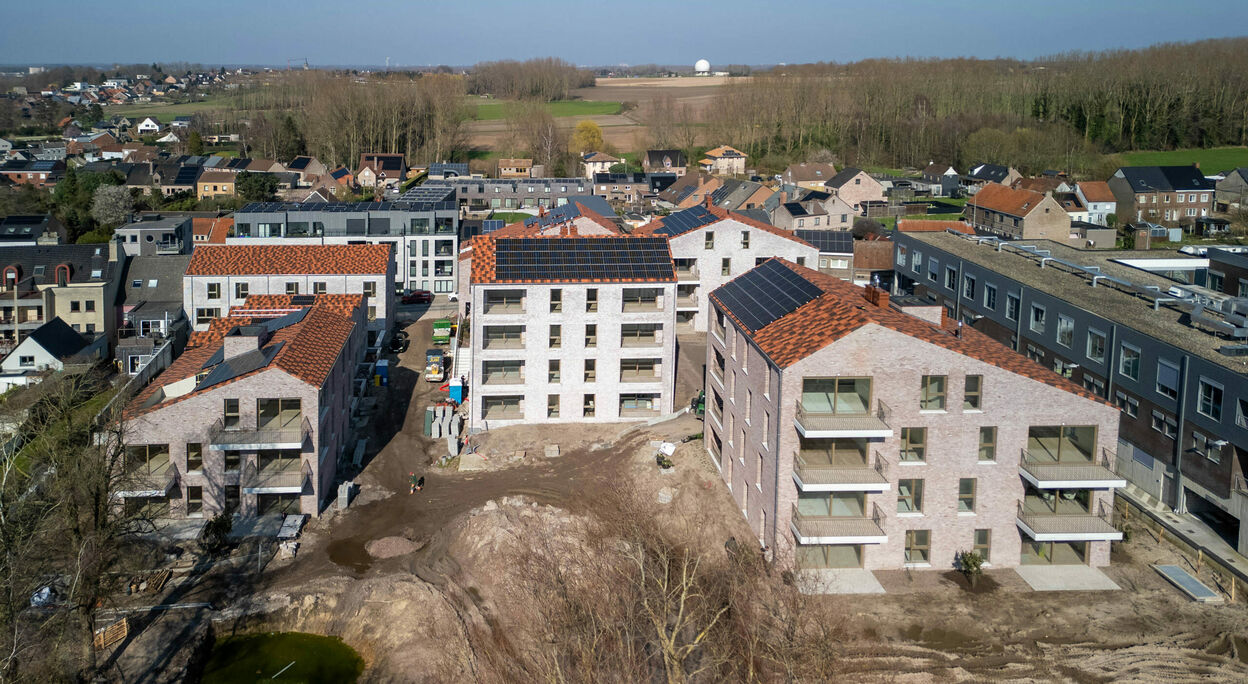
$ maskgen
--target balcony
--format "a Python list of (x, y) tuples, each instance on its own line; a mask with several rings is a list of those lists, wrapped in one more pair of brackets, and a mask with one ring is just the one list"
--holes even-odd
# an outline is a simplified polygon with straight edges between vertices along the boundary
[(498, 371), (494, 372), (483, 372), (483, 385), (520, 385), (524, 384), (524, 374), (513, 371)]
[(310, 470), (305, 467), (295, 468), (283, 468), (257, 469), (250, 464), (239, 481), (245, 494), (302, 494), (311, 479)]
[(696, 293), (688, 293), (690, 294), (676, 296), (676, 303), (677, 309), (698, 309), (698, 299)]
[(626, 313), (633, 312), (654, 312), (662, 310), (662, 306), (658, 299), (645, 299), (641, 300), (627, 300), (622, 303), (622, 311)]
[(641, 348), (658, 347), (662, 346), (662, 342), (655, 333), (647, 336), (630, 336), (622, 337), (620, 345), (624, 348)]
[(863, 461), (859, 463), (820, 463), (802, 456), (800, 452), (794, 456), (793, 480), (801, 492), (871, 492), (876, 493), (889, 491), (891, 487), (885, 473), (885, 461), (876, 451), (873, 462)]
[(872, 504), (873, 513), (871, 517), (848, 517), (812, 516), (800, 514), (795, 504), (792, 508), (791, 528), (799, 544), (881, 544), (887, 542), (887, 537), (881, 527), (883, 516), (878, 504)]
[(160, 464), (144, 464), (144, 467), (129, 471), (123, 477), (122, 488), (114, 492), (114, 496), (120, 498), (156, 498), (166, 496), (175, 483), (177, 472), (170, 462), (166, 461)]
[(684, 266), (676, 266), (675, 271), (678, 282), (689, 282), (698, 281), (700, 278), (699, 271), (696, 265)]
[(1115, 529), (1110, 519), (1109, 509), (1103, 502), (1098, 504), (1097, 514), (1087, 511), (1071, 513), (1057, 513), (1041, 505), (1026, 505), (1021, 500), (1017, 507), (1017, 526), (1031, 539), (1040, 542), (1120, 541), (1123, 537), (1122, 533)]
[(893, 431), (888, 422), (891, 412), (883, 401), (877, 401), (876, 412), (837, 412), (806, 407), (800, 399), (796, 404), (794, 423), (797, 430), (803, 437), (812, 438), (886, 438), (892, 436)]
[(1034, 454), (1023, 448), (1020, 460), (1020, 475), (1037, 489), (1099, 489), (1125, 487), (1127, 482), (1112, 470), (1108, 454), (1103, 451), (1100, 460), (1094, 459), (1071, 461), (1058, 461), (1046, 456)]
[(662, 378), (657, 367), (652, 369), (630, 370), (622, 370), (620, 376), (620, 383), (655, 383), (660, 382)]
[(210, 449), (220, 450), (298, 449), (302, 450), (305, 442), (311, 435), (311, 423), (305, 416), (301, 423), (294, 427), (285, 428), (265, 426), (252, 429), (236, 427), (226, 428), (223, 423), (223, 419), (218, 419), (209, 430)]

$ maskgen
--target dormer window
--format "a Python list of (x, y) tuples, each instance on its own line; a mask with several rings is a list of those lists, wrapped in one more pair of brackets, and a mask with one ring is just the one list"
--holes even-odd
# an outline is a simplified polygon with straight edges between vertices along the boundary
[(55, 275), (56, 285), (62, 287), (67, 286), (70, 278), (70, 268), (68, 265), (62, 264), (56, 267)]

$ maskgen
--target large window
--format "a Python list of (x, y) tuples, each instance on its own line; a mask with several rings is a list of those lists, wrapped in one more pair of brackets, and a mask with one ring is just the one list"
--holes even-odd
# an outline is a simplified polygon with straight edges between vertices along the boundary
[(995, 310), (997, 303), (997, 286), (990, 284), (986, 284), (984, 290), (984, 306), (991, 310)]
[(239, 400), (236, 398), (228, 398), (223, 400), (223, 427), (226, 429), (237, 429), (240, 424), (240, 417)]
[(1119, 363), (1119, 373), (1124, 376), (1133, 380), (1138, 380), (1141, 356), (1140, 349), (1124, 342), (1121, 346), (1121, 351)]
[(1007, 303), (1005, 316), (1008, 320), (1017, 321), (1019, 316), (1019, 312), (1021, 304), (1021, 300), (1019, 295), (1014, 293), (1007, 293)]
[(1031, 308), (1030, 321), (1030, 330), (1037, 333), (1043, 333), (1045, 329), (1046, 311), (1043, 306), (1033, 304)]
[(947, 267), (945, 274), (945, 285), (946, 289), (956, 292), (957, 284), (957, 270), (951, 267)]
[(1223, 385), (1201, 377), (1199, 383), (1199, 393), (1198, 412), (1203, 415), (1215, 421), (1220, 421), (1221, 417), (1223, 397)]
[(801, 402), (804, 410), (814, 413), (861, 414), (869, 412), (871, 399), (871, 378), (808, 378), (803, 380), (803, 389)]
[(1157, 365), (1156, 390), (1158, 393), (1171, 399), (1177, 399), (1179, 392), (1179, 378), (1180, 374), (1179, 367), (1175, 364), (1165, 360), (1159, 360)]
[(926, 564), (930, 562), (930, 530), (907, 530), (905, 536), (905, 563), (912, 564)]
[(215, 307), (205, 307), (201, 308), (196, 308), (196, 325), (207, 325), (213, 320), (220, 317), (220, 309)]
[(1073, 344), (1074, 330), (1075, 326), (1073, 318), (1060, 314), (1059, 313), (1057, 325), (1057, 343), (1065, 347), (1070, 348)]
[(257, 429), (286, 429), (298, 427), (302, 419), (301, 406), (301, 400), (297, 398), (257, 399)]
[(1097, 435), (1096, 426), (1030, 426), (1028, 433), (1028, 442), (1027, 449), (1030, 456), (1037, 459), (1055, 462), (1073, 462), (1080, 463), (1090, 461), (1094, 458)]
[(1095, 329), (1089, 329), (1086, 342), (1086, 355), (1088, 359), (1100, 363), (1104, 362), (1106, 339), (1105, 334)]
[(942, 375), (924, 375), (921, 382), (920, 410), (946, 410), (946, 383), (947, 377)]
[(994, 461), (996, 452), (997, 430), (996, 426), (985, 426), (980, 428), (979, 435), (978, 461)]
[(898, 483), (898, 490), (897, 509), (898, 513), (921, 513), (923, 505), (923, 479), (900, 479)]
[(976, 295), (976, 277), (969, 275), (964, 275), (963, 280), (963, 297), (967, 299), (974, 300)]
[(974, 532), (973, 552), (977, 554), (985, 564), (990, 563), (991, 533), (991, 529), (976, 529)]

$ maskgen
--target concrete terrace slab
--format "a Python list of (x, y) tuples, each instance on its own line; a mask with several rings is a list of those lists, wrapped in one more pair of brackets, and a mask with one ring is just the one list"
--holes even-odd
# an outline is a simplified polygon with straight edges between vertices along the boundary
[(864, 569), (847, 568), (841, 569), (806, 570), (798, 572), (797, 585), (802, 594), (881, 594), (886, 592), (872, 572)]
[(1015, 568), (1016, 573), (1035, 591), (1113, 591), (1121, 588), (1097, 568), (1083, 565), (1023, 565)]
[(472, 453), (465, 453), (461, 454), (458, 470), (461, 472), (480, 471), (486, 469), (486, 462), (483, 456), (477, 451)]

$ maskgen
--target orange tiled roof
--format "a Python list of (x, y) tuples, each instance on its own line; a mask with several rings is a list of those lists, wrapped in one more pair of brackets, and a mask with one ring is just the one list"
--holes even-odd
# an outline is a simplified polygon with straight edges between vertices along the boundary
[(322, 308), (350, 319), (355, 310), (363, 304), (363, 294), (338, 294), (306, 295), (314, 298), (311, 304), (294, 304), (291, 299), (297, 295), (274, 294), (272, 295), (249, 295), (242, 306), (230, 308), (225, 317), (213, 319), (207, 331), (192, 331), (187, 344), (188, 348), (219, 343), (226, 333), (236, 326), (253, 324), (300, 309), (311, 308)]
[(1045, 195), (1027, 190), (1015, 189), (996, 183), (985, 184), (968, 202), (968, 206), (973, 205), (981, 208), (1015, 216), (1023, 217), (1028, 214), (1045, 199)]
[(909, 219), (902, 219), (897, 222), (897, 230), (904, 233), (913, 232), (942, 232), (950, 230), (966, 234), (974, 234), (973, 228), (968, 224), (960, 220), (956, 221)]
[(1116, 202), (1116, 199), (1106, 181), (1091, 181), (1089, 182), (1081, 182), (1077, 184), (1079, 188), (1088, 202)]
[[(301, 321), (275, 331), (268, 340), (263, 341), (263, 348), (282, 345), (268, 365), (215, 385), (209, 391), (275, 367), (304, 382), (317, 387), (323, 386), (349, 339), (355, 325), (353, 321), (327, 309), (314, 307)], [(144, 404), (158, 391), (166, 385), (196, 376), (203, 369), (203, 365), (215, 354), (221, 343), (220, 338), (213, 343), (188, 348), (171, 365), (158, 375), (130, 402), (125, 411), (125, 418), (131, 418), (172, 405), (200, 393), (196, 391), (143, 408)], [(230, 322), (227, 329), (257, 321), (253, 319), (237, 319), (217, 319)]]
[(777, 260), (825, 293), (751, 334), (741, 322), (731, 315), (715, 294), (710, 295), (772, 361), (783, 369), (861, 328), (873, 324), (889, 328), (918, 339), (993, 365), (1005, 370), (1102, 403), (1107, 403), (1103, 399), (969, 326), (962, 326), (956, 335), (957, 325), (950, 318), (948, 327), (935, 325), (925, 320), (893, 309), (885, 302), (880, 307), (867, 298), (882, 292), (873, 288), (864, 288), (781, 259)]
[(218, 275), (331, 274), (371, 274), (386, 273), (392, 259), (390, 243), (359, 245), (201, 245), (195, 249), (186, 276)]
[(224, 245), (230, 229), (235, 221), (232, 217), (223, 217), (221, 218), (192, 218), (192, 234), (197, 238), (193, 241), (198, 244), (211, 244)]

